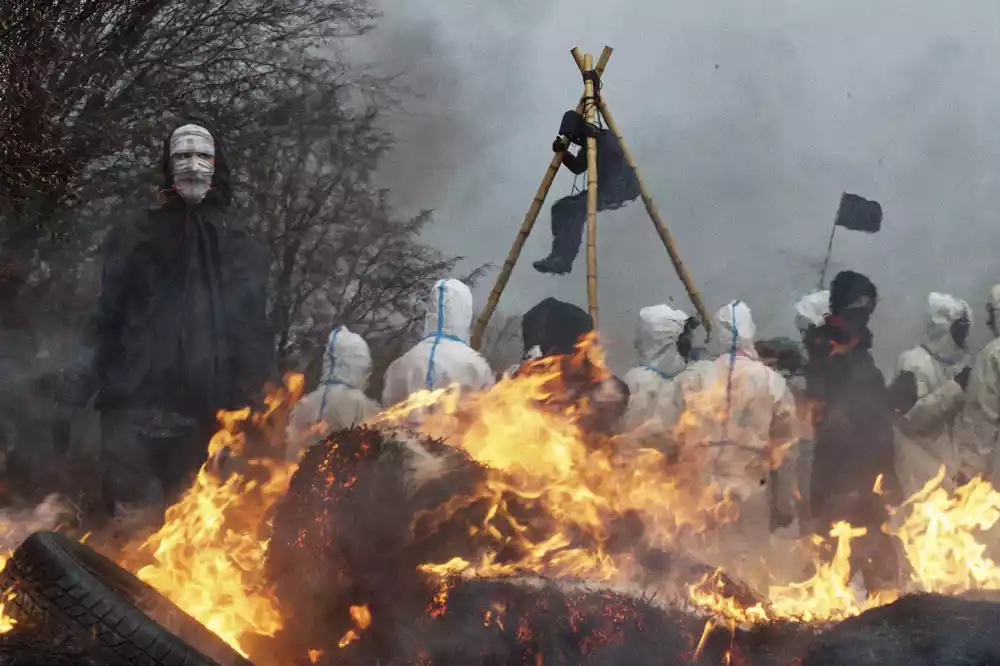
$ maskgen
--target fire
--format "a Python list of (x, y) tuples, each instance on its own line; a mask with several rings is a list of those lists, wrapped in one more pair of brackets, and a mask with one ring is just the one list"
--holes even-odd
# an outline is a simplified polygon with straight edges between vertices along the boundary
[[(803, 571), (811, 559), (813, 573), (799, 579), (775, 579), (775, 551), (765, 544), (753, 544), (746, 559), (766, 576), (752, 581), (758, 601), (734, 598), (719, 584), (721, 571), (732, 573), (744, 564), (718, 546), (719, 534), (740, 517), (739, 487), (713, 486), (710, 455), (681, 448), (669, 459), (660, 451), (630, 448), (625, 437), (601, 440), (587, 435), (579, 423), (592, 409), (586, 399), (560, 400), (559, 396), (574, 390), (572, 377), (587, 367), (591, 384), (608, 375), (593, 338), (582, 342), (574, 359), (544, 359), (527, 364), (530, 372), (503, 380), (487, 392), (467, 396), (457, 389), (420, 393), (377, 418), (377, 425), (408, 425), (462, 449), (491, 469), (477, 499), (491, 502), (485, 522), (471, 528), (474, 534), (488, 537), (495, 546), (476, 559), (427, 562), (419, 569), (433, 578), (541, 574), (552, 577), (579, 578), (614, 585), (653, 587), (666, 599), (696, 606), (724, 624), (755, 624), (779, 619), (812, 622), (841, 620), (915, 590), (956, 593), (971, 588), (1000, 587), (1000, 569), (985, 554), (987, 545), (975, 535), (993, 526), (1000, 517), (1000, 494), (979, 479), (950, 495), (933, 482), (905, 504), (905, 521), (892, 532), (913, 568), (913, 581), (899, 589), (868, 596), (858, 579), (851, 579), (851, 542), (866, 532), (843, 522), (833, 526), (827, 539), (809, 537), (785, 543), (782, 555), (800, 557)], [(719, 425), (730, 421), (720, 408), (727, 387), (715, 386), (689, 398), (674, 437), (708, 443), (734, 436)], [(691, 586), (647, 575), (637, 554), (658, 549), (683, 553), (696, 560), (715, 562), (723, 568)], [(774, 469), (795, 441), (791, 434), (787, 440), (751, 453), (741, 463), (760, 465), (755, 475)], [(512, 497), (536, 509), (532, 523), (525, 523), (511, 503)], [(443, 583), (430, 613), (444, 613), (448, 587)], [(621, 536), (622, 516), (636, 516), (638, 527)], [(878, 478), (873, 491), (881, 492), (884, 479)]]
[(371, 625), (371, 614), (367, 606), (351, 606), (349, 610), (350, 615), (355, 624), (355, 628), (348, 631), (340, 640), (338, 646), (343, 648), (360, 638), (360, 633), (366, 629)]
[(264, 562), (270, 530), (269, 510), (286, 491), (295, 466), (284, 461), (282, 415), (301, 395), (303, 384), (301, 375), (286, 376), (285, 386), (268, 395), (266, 413), (254, 414), (248, 409), (218, 414), (221, 428), (208, 445), (210, 460), (226, 451), (238, 458), (248, 452), (247, 426), (252, 425), (266, 437), (274, 457), (245, 459), (239, 472), (222, 478), (206, 464), (199, 471), (193, 485), (178, 503), (168, 509), (164, 526), (137, 548), (133, 547), (124, 564), (133, 564), (143, 557), (152, 559), (152, 563), (137, 570), (138, 577), (153, 586), (243, 655), (248, 657), (248, 648), (243, 643), (248, 635), (274, 636), (284, 624), (276, 602), (264, 579)]
[[(827, 539), (805, 538), (774, 548), (754, 542), (739, 559), (731, 556), (717, 541), (748, 507), (739, 494), (746, 489), (714, 485), (705, 452), (667, 446), (660, 450), (635, 446), (627, 437), (595, 437), (584, 424), (596, 411), (584, 390), (609, 376), (594, 338), (583, 341), (573, 358), (530, 361), (518, 377), (503, 379), (489, 391), (471, 394), (455, 388), (419, 393), (373, 419), (372, 426), (413, 428), (463, 450), (489, 469), (473, 497), (457, 497), (434, 510), (444, 517), (480, 501), (489, 507), (481, 521), (469, 527), (471, 537), (489, 546), (475, 557), (426, 562), (419, 569), (439, 585), (426, 611), (432, 616), (444, 616), (455, 577), (497, 577), (525, 574), (585, 580), (627, 589), (652, 588), (662, 600), (694, 607), (710, 617), (706, 628), (787, 620), (825, 622), (847, 618), (909, 591), (956, 593), (971, 589), (1000, 589), (1000, 569), (989, 556), (985, 533), (1000, 520), (1000, 493), (978, 478), (951, 494), (940, 487), (943, 473), (905, 503), (886, 530), (896, 538), (913, 571), (908, 585), (880, 596), (867, 596), (851, 576), (851, 542), (866, 532), (843, 522), (833, 526)], [(239, 473), (221, 479), (205, 466), (184, 498), (168, 512), (165, 527), (143, 544), (141, 551), (154, 559), (137, 573), (245, 656), (247, 635), (275, 635), (284, 623), (262, 573), (269, 532), (269, 509), (287, 489), (294, 464), (255, 458)], [(293, 376), (269, 398), (265, 415), (244, 410), (219, 414), (221, 429), (207, 449), (214, 458), (227, 450), (238, 457), (248, 451), (247, 425), (263, 430), (282, 458), (280, 416), (302, 393), (302, 376)], [(726, 387), (712, 387), (689, 400), (673, 438), (709, 442), (734, 434), (717, 432), (728, 415), (719, 410)], [(772, 575), (752, 581), (752, 595), (733, 595), (724, 573), (746, 582), (737, 569), (747, 563), (771, 575), (787, 568), (768, 558), (793, 554), (813, 571), (779, 580)], [(650, 568), (651, 554), (677, 554), (718, 568), (695, 583)], [(747, 456), (759, 474), (775, 467), (794, 441), (790, 439)], [(348, 609), (354, 625), (338, 642), (342, 648), (358, 640), (373, 620), (365, 605)], [(419, 474), (437, 474), (431, 464)], [(488, 612), (483, 622), (496, 622)]]
[[(4, 634), (10, 632), (16, 624), (15, 620), (8, 615), (6, 611), (6, 606), (15, 598), (16, 592), (12, 590), (5, 594), (2, 600), (0, 600), (0, 634)], [(11, 553), (0, 554), (0, 571), (5, 566), (10, 557)]]
[[(672, 547), (681, 536), (702, 533), (712, 525), (730, 521), (736, 516), (728, 499), (716, 487), (706, 487), (671, 467), (661, 452), (649, 449), (629, 450), (615, 442), (586, 436), (579, 422), (595, 411), (585, 395), (569, 400), (560, 397), (580, 389), (574, 382), (588, 386), (608, 376), (599, 347), (590, 339), (583, 342), (573, 359), (542, 359), (525, 364), (528, 371), (513, 379), (504, 379), (487, 392), (467, 396), (457, 389), (419, 393), (377, 418), (376, 425), (396, 427), (417, 424), (422, 433), (462, 448), (491, 471), (480, 496), (465, 501), (488, 500), (491, 506), (484, 523), (473, 527), (473, 533), (491, 538), (496, 547), (473, 563), (462, 560), (425, 564), (424, 571), (435, 574), (491, 576), (533, 573), (611, 582), (624, 578), (632, 562), (611, 552)], [(511, 497), (529, 508), (540, 524), (526, 524), (511, 503)], [(641, 523), (631, 534), (618, 518), (631, 515), (641, 517)], [(523, 552), (519, 560), (502, 559), (500, 553)]]
[(897, 514), (905, 517), (901, 525), (889, 531), (900, 538), (911, 569), (911, 585), (915, 590), (948, 594), (956, 594), (972, 589), (1000, 590), (1000, 567), (988, 555), (987, 533), (1000, 520), (1000, 493), (984, 480), (976, 478), (949, 494), (941, 485), (945, 472), (943, 466), (939, 473), (901, 507)]

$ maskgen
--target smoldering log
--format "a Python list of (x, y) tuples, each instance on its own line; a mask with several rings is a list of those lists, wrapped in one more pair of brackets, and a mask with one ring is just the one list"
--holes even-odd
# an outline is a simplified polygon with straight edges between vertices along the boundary
[[(499, 563), (519, 561), (525, 553), (516, 545), (525, 541), (511, 538), (503, 551), (493, 553), (501, 539), (488, 537), (482, 528), (493, 503), (484, 499), (483, 484), (502, 472), (485, 468), (462, 451), (439, 442), (405, 432), (357, 428), (336, 433), (306, 453), (286, 495), (277, 508), (267, 565), (268, 575), (289, 618), (282, 641), (293, 653), (324, 648), (344, 654), (336, 643), (354, 627), (348, 611), (351, 606), (367, 605), (376, 621), (366, 636), (384, 652), (378, 658), (389, 659), (400, 650), (393, 642), (418, 618), (424, 617), (437, 592), (434, 580), (419, 571), (420, 564), (446, 562), (458, 556), (473, 563), (490, 551)], [(625, 514), (609, 524), (610, 539), (604, 544), (608, 552), (636, 553), (651, 576), (681, 578), (681, 584), (698, 582), (711, 570), (666, 552), (643, 551), (643, 524), (637, 515)], [(545, 511), (506, 491), (501, 500), (534, 544), (545, 540), (554, 526)], [(722, 576), (728, 590), (751, 606), (755, 602), (748, 590)], [(581, 530), (570, 547), (596, 547), (586, 530)], [(498, 520), (490, 525), (502, 531), (506, 526)]]
[[(418, 614), (425, 607), (429, 592), (418, 565), (460, 557), (473, 559), (484, 547), (468, 534), (471, 524), (483, 524), (488, 506), (480, 501), (463, 507), (463, 498), (474, 498), (488, 471), (461, 451), (439, 442), (401, 433), (358, 428), (332, 434), (323, 444), (310, 449), (305, 455), (283, 501), (277, 506), (266, 571), (288, 616), (297, 618), (284, 640), (313, 649), (332, 641), (333, 645), (354, 625), (346, 610), (352, 605), (368, 605), (381, 619), (379, 626), (389, 630), (389, 616)], [(453, 513), (436, 511), (451, 501), (457, 507)]]
[[(423, 615), (396, 629), (390, 663), (409, 666), (518, 666), (541, 663), (550, 666), (616, 666), (693, 664), (708, 666), (736, 663), (758, 666), (783, 666), (792, 662), (812, 633), (796, 625), (773, 625), (735, 634), (725, 627), (710, 627), (706, 633), (706, 620), (674, 608), (662, 607), (650, 598), (535, 578), (445, 580)], [(374, 635), (362, 636), (358, 642), (318, 663), (324, 666), (377, 663), (374, 653), (385, 654)], [(737, 654), (742, 661), (731, 661)]]
[(1000, 602), (925, 594), (906, 596), (888, 605), (872, 609), (840, 623), (822, 635), (801, 661), (802, 666), (838, 666), (845, 664), (852, 666), (960, 666), (1000, 664), (1000, 638), (996, 635), (1000, 623)]

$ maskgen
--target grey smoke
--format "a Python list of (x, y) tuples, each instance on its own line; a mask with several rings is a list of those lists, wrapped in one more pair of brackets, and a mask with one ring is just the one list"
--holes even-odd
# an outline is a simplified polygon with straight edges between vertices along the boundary
[[(427, 239), (446, 252), (466, 255), (469, 266), (485, 262), (501, 264), (547, 164), (561, 113), (574, 105), (583, 87), (568, 51), (574, 44), (597, 55), (605, 43), (616, 48), (605, 81), (605, 95), (710, 310), (735, 297), (752, 306), (762, 335), (791, 334), (793, 301), (815, 287), (840, 192), (846, 190), (880, 201), (886, 210), (883, 231), (875, 236), (839, 231), (830, 275), (847, 266), (871, 275), (884, 297), (874, 323), (878, 362), (889, 373), (899, 352), (919, 341), (923, 304), (929, 290), (950, 292), (971, 302), (977, 315), (976, 344), (984, 342), (983, 307), (987, 286), (1000, 280), (997, 252), (1000, 139), (1000, 11), (995, 1), (969, 0), (961, 4), (847, 0), (721, 0), (700, 4), (675, 0), (441, 2), (437, 0), (381, 0), (385, 14), (377, 30), (352, 47), (359, 57), (384, 72), (405, 72), (405, 83), (423, 94), (393, 121), (400, 144), (380, 174), (403, 212), (434, 207), (438, 221)], [(667, 301), (693, 311), (639, 202), (598, 220), (601, 328), (615, 367), (625, 369), (632, 361), (631, 336), (639, 307)], [(581, 258), (572, 276), (557, 278), (536, 275), (530, 264), (549, 250), (548, 209), (546, 205), (501, 303), (501, 310), (517, 314), (548, 295), (586, 305), (585, 266)], [(557, 179), (547, 204), (570, 191), (572, 175), (564, 171)], [(476, 291), (481, 303), (492, 285), (494, 271)]]

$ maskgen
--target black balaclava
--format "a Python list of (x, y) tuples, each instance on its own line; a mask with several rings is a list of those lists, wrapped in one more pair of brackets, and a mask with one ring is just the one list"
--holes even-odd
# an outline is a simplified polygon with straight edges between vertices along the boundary
[(690, 317), (686, 322), (683, 331), (679, 337), (676, 346), (677, 350), (680, 355), (686, 362), (690, 362), (693, 346), (692, 337), (694, 331), (700, 327), (700, 322), (694, 317)]
[(968, 316), (964, 315), (952, 323), (950, 330), (952, 338), (958, 347), (963, 350), (967, 349), (968, 338), (971, 331), (971, 321)]
[(865, 275), (852, 271), (846, 270), (839, 273), (833, 280), (830, 290), (830, 310), (832, 315), (838, 317), (852, 327), (866, 328), (871, 316), (877, 305), (877, 290), (875, 286)]

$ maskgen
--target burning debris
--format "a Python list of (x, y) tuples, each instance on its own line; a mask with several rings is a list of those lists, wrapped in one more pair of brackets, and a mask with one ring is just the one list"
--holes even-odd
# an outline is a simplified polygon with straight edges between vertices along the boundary
[[(989, 626), (996, 603), (935, 596), (896, 597), (911, 592), (959, 592), (996, 588), (1000, 569), (989, 557), (986, 535), (1000, 517), (1000, 494), (978, 478), (951, 494), (941, 487), (941, 474), (898, 509), (886, 529), (898, 539), (910, 565), (907, 585), (868, 596), (851, 576), (852, 544), (862, 531), (845, 523), (834, 526), (829, 539), (785, 540), (766, 581), (729, 578), (730, 567), (712, 547), (713, 536), (739, 513), (729, 496), (693, 482), (684, 454), (671, 461), (658, 451), (634, 448), (625, 438), (596, 438), (579, 427), (590, 411), (586, 393), (566, 390), (567, 365), (588, 358), (587, 372), (601, 374), (599, 350), (585, 342), (573, 359), (543, 359), (487, 392), (467, 395), (453, 389), (419, 394), (376, 418), (371, 426), (340, 431), (308, 450), (298, 466), (283, 461), (282, 425), (301, 390), (301, 379), (293, 376), (271, 395), (265, 413), (220, 413), (221, 430), (209, 445), (209, 462), (154, 536), (128, 548), (118, 560), (153, 588), (184, 611), (156, 618), (168, 635), (190, 635), (190, 621), (210, 629), (237, 660), (248, 657), (259, 665), (381, 663), (445, 666), (452, 664), (787, 664), (805, 655), (809, 665), (842, 663), (868, 640), (879, 645), (912, 642), (913, 623), (938, 624), (937, 615), (975, 618), (976, 627)], [(18, 629), (27, 629), (37, 616), (19, 595), (32, 584), (29, 557), (22, 555), (4, 577)], [(959, 656), (990, 647), (973, 626), (961, 649), (949, 644), (944, 629), (923, 634), (936, 651)], [(49, 507), (18, 518), (18, 524), (33, 529), (33, 518), (54, 513)], [(685, 428), (713, 413), (686, 414)], [(88, 548), (62, 545), (84, 561)]]

